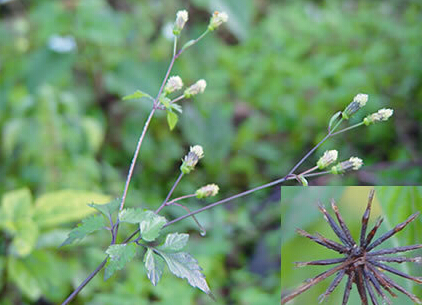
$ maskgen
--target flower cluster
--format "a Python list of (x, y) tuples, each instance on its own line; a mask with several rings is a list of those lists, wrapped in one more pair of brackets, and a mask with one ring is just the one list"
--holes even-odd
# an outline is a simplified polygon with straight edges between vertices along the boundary
[(188, 174), (193, 170), (200, 159), (203, 158), (204, 154), (202, 146), (198, 145), (194, 145), (196, 146), (191, 147), (189, 152), (184, 158), (181, 166), (180, 169), (184, 174)]

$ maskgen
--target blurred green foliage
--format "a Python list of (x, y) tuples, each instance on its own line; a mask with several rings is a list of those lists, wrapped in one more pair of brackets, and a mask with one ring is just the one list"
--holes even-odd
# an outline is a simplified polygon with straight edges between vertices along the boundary
[[(329, 269), (328, 266), (309, 266), (298, 269), (293, 263), (299, 261), (308, 261), (342, 257), (338, 253), (325, 248), (295, 233), (295, 228), (301, 228), (313, 235), (317, 232), (332, 240), (338, 241), (337, 237), (323, 217), (317, 207), (318, 200), (324, 204), (331, 215), (335, 215), (330, 206), (330, 200), (334, 198), (341, 214), (350, 230), (353, 237), (357, 239), (360, 233), (362, 216), (367, 204), (369, 192), (372, 187), (283, 187), (281, 191), (281, 280), (281, 286), (282, 294), (301, 285), (306, 279), (315, 277), (322, 272)], [(422, 187), (375, 186), (375, 194), (368, 228), (372, 228), (378, 216), (384, 217), (384, 221), (375, 237), (375, 239), (417, 211), (422, 211)], [(422, 221), (419, 217), (385, 243), (380, 249), (384, 248), (418, 244), (422, 243), (420, 233), (422, 229)], [(334, 277), (330, 277), (294, 299), (291, 304), (313, 304), (317, 302), (318, 296), (325, 292)], [(412, 263), (394, 264), (394, 268), (415, 276), (422, 276), (422, 269), (420, 264)], [(420, 285), (411, 281), (404, 280), (397, 276), (391, 275), (395, 281), (421, 298), (422, 294)], [(327, 304), (340, 304), (343, 297), (345, 282), (344, 278), (335, 291), (323, 302)], [(413, 304), (413, 302), (401, 293), (393, 300), (393, 304)], [(349, 304), (357, 304), (361, 302), (355, 286), (354, 286), (351, 293)], [(410, 257), (421, 256), (422, 251), (416, 250), (404, 256)]]
[[(207, 183), (214, 182), (220, 185), (221, 196), (227, 196), (286, 174), (296, 161), (321, 138), (333, 113), (344, 108), (358, 92), (371, 94), (366, 111), (371, 112), (383, 107), (395, 108), (395, 116), (389, 122), (353, 131), (331, 141), (317, 151), (320, 156), (325, 149), (338, 149), (342, 160), (353, 154), (364, 159), (367, 169), (357, 174), (334, 179), (323, 177), (310, 184), (413, 183), (422, 182), (420, 166), (422, 104), (421, 69), (422, 60), (421, 5), (419, 1), (269, 1), (204, 0), (176, 1), (95, 0), (83, 1), (14, 0), (0, 2), (0, 191), (3, 203), (15, 190), (32, 199), (19, 201), (23, 206), (63, 189), (95, 192), (117, 197), (121, 195), (129, 163), (144, 122), (151, 106), (148, 100), (122, 102), (121, 97), (140, 89), (154, 96), (157, 92), (169, 61), (172, 48), (166, 33), (178, 10), (186, 8), (191, 18), (182, 34), (182, 42), (197, 37), (206, 27), (210, 14), (217, 8), (229, 14), (229, 23), (186, 52), (176, 63), (173, 73), (181, 76), (187, 86), (204, 77), (208, 84), (205, 93), (191, 101), (183, 102), (184, 112), (174, 132), (168, 130), (164, 112), (155, 117), (141, 150), (141, 155), (128, 195), (127, 206), (158, 207), (175, 179), (180, 162), (189, 145), (202, 144), (206, 152), (199, 169), (182, 181), (175, 195), (186, 194)], [(279, 219), (278, 192), (265, 191), (229, 205), (231, 211), (221, 208), (197, 215), (209, 232), (205, 238), (191, 237), (188, 250), (200, 261), (214, 294), (226, 301), (239, 304), (268, 304), (279, 300)], [(104, 257), (103, 249), (109, 241), (108, 236), (83, 240), (78, 247), (58, 248), (76, 219), (84, 217), (80, 206), (96, 200), (92, 197), (82, 199), (75, 204), (76, 217), (38, 228), (37, 237), (28, 238), (30, 253), (23, 258), (10, 250), (18, 235), (3, 226), (0, 243), (0, 292), (6, 304), (37, 301), (40, 295), (45, 302), (60, 302)], [(133, 267), (106, 282), (97, 277), (80, 293), (79, 302), (85, 304), (167, 303), (179, 299), (181, 304), (208, 302), (206, 298), (190, 287), (182, 280), (166, 278), (156, 288), (149, 284), (144, 271), (133, 261)], [(197, 230), (190, 219), (173, 226), (180, 232)], [(176, 208), (169, 208), (168, 219), (183, 213)], [(200, 208), (204, 203), (193, 200), (188, 204), (191, 209)], [(28, 212), (28, 224), (42, 220)], [(59, 205), (72, 206), (61, 199)], [(312, 165), (316, 157), (306, 164)]]

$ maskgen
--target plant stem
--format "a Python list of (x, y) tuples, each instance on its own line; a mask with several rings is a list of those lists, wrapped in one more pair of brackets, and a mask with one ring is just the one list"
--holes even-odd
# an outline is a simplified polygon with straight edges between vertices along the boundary
[(70, 303), (83, 288), (91, 281), (93, 277), (95, 277), (98, 272), (104, 267), (107, 261), (107, 258), (102, 261), (102, 262), (83, 282), (75, 289), (61, 305), (65, 305)]
[(329, 138), (333, 135), (333, 133), (338, 126), (342, 123), (343, 119), (342, 117), (337, 123), (328, 133), (323, 139), (306, 154), (290, 171), (287, 176), (288, 176), (294, 173), (299, 166), (318, 148), (320, 146)]
[(152, 118), (156, 110), (156, 107), (154, 106), (149, 115), (146, 121), (142, 132), (137, 144), (137, 146), (134, 154), (132, 160), (127, 177), (125, 185), (119, 210), (122, 210), (124, 206), (128, 189), (130, 183), (132, 178), (135, 165), (139, 154), (140, 148), (141, 146), (147, 130), (150, 124)]
[(197, 43), (200, 40), (210, 31), (208, 29), (202, 33), (199, 37), (192, 41), (192, 42), (189, 46), (185, 47), (182, 47), (175, 57), (177, 58), (178, 57), (186, 50), (190, 47)]
[(336, 132), (331, 134), (333, 136), (344, 132), (355, 128), (360, 126), (364, 124), (363, 120), (362, 122), (356, 124), (340, 130)]
[(133, 172), (142, 142), (145, 136), (147, 130), (149, 126), (151, 120), (159, 104), (159, 99), (165, 85), (169, 76), (173, 66), (176, 59), (175, 51), (177, 46), (177, 37), (175, 37), (174, 41), (173, 56), (170, 63), (158, 93), (154, 101), (153, 107), (144, 126), (142, 133), (139, 139), (132, 161), (128, 174), (125, 185), (124, 191), (122, 197), (122, 199), (119, 210), (122, 210), (124, 206), (128, 189), (133, 173)]
[(182, 216), (166, 223), (163, 228), (175, 223), (181, 220), (204, 211), (210, 209), (214, 207), (230, 201), (247, 195), (265, 188), (273, 186), (281, 183), (287, 180), (286, 177), (282, 177), (284, 178), (279, 179), (246, 191), (240, 193), (229, 197), (208, 205), (204, 207)]
[(155, 214), (158, 214), (167, 203), (169, 199), (174, 191), (176, 187), (182, 178), (184, 174), (182, 171), (181, 171), (178, 177), (173, 185), (166, 198), (160, 206), (155, 212)]

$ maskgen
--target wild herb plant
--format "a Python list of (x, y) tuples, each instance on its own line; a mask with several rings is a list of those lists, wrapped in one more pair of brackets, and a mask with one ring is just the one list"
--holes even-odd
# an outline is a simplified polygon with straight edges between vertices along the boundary
[[(192, 212), (186, 205), (181, 203), (182, 200), (195, 197), (199, 199), (217, 195), (219, 188), (216, 184), (208, 184), (191, 193), (172, 199), (172, 195), (182, 178), (194, 170), (199, 161), (206, 155), (200, 145), (193, 145), (184, 157), (177, 178), (162, 203), (154, 210), (148, 210), (140, 207), (132, 208), (125, 207), (126, 198), (140, 150), (150, 124), (156, 111), (166, 111), (169, 129), (173, 131), (183, 110), (179, 103), (205, 91), (207, 82), (203, 78), (186, 88), (183, 93), (175, 97), (173, 95), (184, 88), (183, 80), (179, 75), (170, 76), (175, 61), (187, 50), (228, 20), (227, 13), (214, 11), (207, 28), (200, 36), (187, 42), (179, 50), (178, 39), (188, 19), (187, 11), (178, 11), (173, 28), (174, 39), (173, 48), (173, 55), (159, 90), (155, 98), (148, 94), (139, 90), (123, 98), (124, 100), (146, 98), (151, 102), (151, 110), (147, 118), (136, 146), (121, 198), (104, 205), (90, 204), (92, 208), (96, 209), (100, 214), (88, 217), (74, 229), (69, 234), (63, 245), (67, 245), (103, 228), (111, 233), (111, 244), (104, 252), (107, 256), (97, 268), (82, 282), (62, 304), (69, 304), (84, 287), (105, 267), (104, 280), (110, 278), (116, 271), (120, 270), (139, 253), (143, 260), (148, 278), (153, 285), (157, 285), (162, 276), (165, 265), (176, 276), (187, 280), (190, 285), (198, 288), (213, 298), (212, 294), (198, 261), (183, 249), (188, 242), (189, 234), (176, 232), (163, 236), (162, 230), (167, 227), (186, 218), (192, 217), (203, 236), (206, 232), (194, 215), (254, 192), (292, 180), (296, 180), (303, 185), (308, 185), (307, 178), (329, 174), (343, 174), (352, 170), (358, 170), (364, 163), (358, 156), (337, 163), (338, 154), (337, 150), (328, 150), (319, 159), (315, 166), (298, 173), (298, 168), (329, 138), (363, 125), (367, 126), (380, 121), (386, 121), (394, 112), (390, 109), (382, 109), (375, 113), (368, 115), (362, 122), (340, 129), (338, 128), (368, 102), (368, 94), (357, 94), (345, 109), (334, 114), (329, 121), (326, 136), (297, 162), (289, 172), (281, 178), (207, 205)], [(164, 208), (171, 205), (183, 208), (187, 213), (170, 221), (160, 214)], [(118, 232), (121, 223), (134, 224), (134, 232), (120, 243), (117, 242)]]

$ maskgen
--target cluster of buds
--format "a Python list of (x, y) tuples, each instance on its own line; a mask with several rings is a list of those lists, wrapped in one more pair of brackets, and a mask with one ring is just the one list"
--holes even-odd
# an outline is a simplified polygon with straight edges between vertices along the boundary
[(360, 93), (355, 96), (353, 100), (346, 108), (342, 113), (342, 117), (347, 120), (348, 119), (355, 113), (364, 106), (365, 106), (368, 100), (368, 96), (369, 95)]
[(188, 20), (188, 13), (186, 10), (182, 10), (177, 12), (176, 19), (173, 28), (173, 33), (175, 36), (179, 36), (186, 23)]
[(374, 123), (381, 121), (387, 121), (393, 114), (393, 109), (386, 109), (385, 108), (378, 110), (378, 112), (374, 113), (373, 113), (364, 118), (363, 123), (367, 126)]
[(183, 162), (180, 168), (181, 171), (185, 174), (189, 174), (195, 167), (199, 160), (199, 159), (203, 158), (204, 154), (202, 146), (198, 145), (194, 145), (196, 146), (190, 147), (189, 153), (182, 160)]
[(171, 76), (168, 80), (165, 86), (164, 90), (166, 95), (178, 90), (179, 90), (183, 87), (183, 83), (182, 79), (178, 76)]
[(187, 98), (191, 98), (191, 97), (200, 93), (203, 93), (207, 85), (205, 80), (204, 79), (200, 79), (194, 84), (187, 88), (184, 92), (184, 97)]
[(214, 196), (218, 194), (219, 189), (218, 185), (214, 184), (209, 184), (207, 185), (202, 187), (197, 190), (196, 193), (195, 192), (197, 198), (201, 199), (207, 197)]
[(317, 165), (320, 170), (324, 169), (325, 168), (329, 165), (336, 161), (338, 156), (338, 151), (336, 150), (328, 150), (330, 151), (325, 151), (325, 152), (322, 157), (318, 160)]
[(362, 159), (361, 159), (357, 157), (351, 157), (350, 159), (339, 163), (331, 168), (330, 172), (333, 174), (342, 174), (350, 170), (357, 170), (362, 167), (363, 163)]
[(210, 31), (214, 31), (217, 28), (223, 23), (227, 22), (228, 20), (228, 16), (225, 12), (221, 12), (215, 11), (212, 16), (210, 22), (208, 26), (208, 30)]

